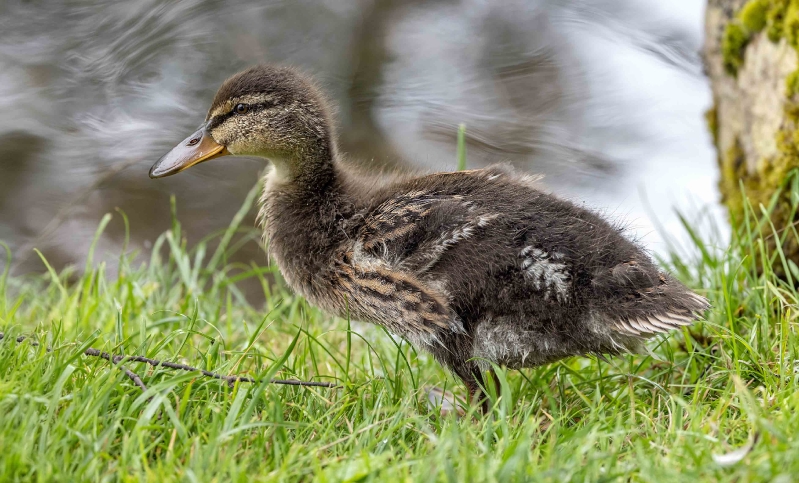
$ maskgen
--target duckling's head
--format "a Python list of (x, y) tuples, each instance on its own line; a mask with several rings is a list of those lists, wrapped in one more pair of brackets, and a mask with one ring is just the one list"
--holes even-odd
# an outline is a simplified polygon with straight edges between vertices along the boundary
[(308, 167), (331, 161), (333, 153), (332, 128), (328, 108), (323, 96), (310, 79), (288, 67), (262, 65), (250, 68), (227, 79), (216, 93), (204, 124), (195, 132), (155, 163), (150, 172), (151, 179), (170, 176), (204, 161), (227, 155), (256, 156), (270, 159), (281, 174), (290, 176)]

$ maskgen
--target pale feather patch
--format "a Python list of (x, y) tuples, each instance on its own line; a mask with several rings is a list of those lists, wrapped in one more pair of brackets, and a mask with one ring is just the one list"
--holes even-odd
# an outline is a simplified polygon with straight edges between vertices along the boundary
[(640, 333), (646, 333), (650, 331), (648, 329), (641, 324), (640, 324), (638, 320), (634, 318), (632, 318), (628, 320), (628, 322), (634, 329)]
[(704, 308), (708, 308), (710, 305), (708, 300), (704, 297), (692, 292), (691, 291), (688, 295), (697, 302)]
[(448, 286), (447, 281), (442, 279), (437, 279), (433, 280), (426, 280), (426, 283), (431, 289), (436, 291), (449, 300), (451, 297)]
[(447, 349), (446, 347), (440, 339), (435, 333), (425, 332), (409, 332), (403, 333), (403, 337), (411, 343), (416, 348), (429, 350), (430, 348), (438, 346)]
[(638, 336), (647, 336), (661, 333), (665, 333), (683, 326), (691, 325), (697, 318), (668, 312), (663, 314), (652, 315), (635, 318), (616, 320), (614, 324), (617, 330), (623, 333)]
[(370, 254), (364, 250), (362, 241), (356, 241), (352, 250), (352, 263), (353, 265), (367, 270), (374, 267), (386, 267), (387, 265), (384, 261)]
[(672, 312), (668, 312), (664, 315), (667, 319), (672, 320), (683, 325), (688, 325), (693, 322), (694, 318), (690, 316), (677, 314)]
[(497, 319), (496, 323), (489, 317), (478, 325), (474, 340), (472, 356), (482, 369), (489, 369), (489, 362), (508, 364), (512, 361), (521, 361), (520, 368), (523, 364), (531, 356), (532, 346), (512, 324), (502, 323), (501, 319)]
[(657, 317), (651, 316), (646, 320), (657, 330), (654, 332), (667, 332), (674, 329), (674, 327), (658, 319)]
[(521, 184), (530, 187), (535, 188), (537, 187), (537, 183), (543, 179), (545, 175), (537, 174), (524, 174), (517, 177), (516, 181)]
[(631, 335), (640, 336), (641, 332), (636, 329), (626, 320), (616, 320), (615, 323), (616, 328), (619, 332), (624, 333)]
[(441, 234), (433, 244), (425, 248), (427, 252), (423, 257), (429, 261), (419, 270), (419, 273), (424, 273), (430, 270), (447, 250), (461, 242), (467, 240), (472, 237), (477, 228), (484, 228), (493, 220), (500, 216), (497, 214), (480, 215), (461, 226), (455, 228)]
[(490, 215), (482, 215), (478, 217), (476, 221), (476, 225), (481, 228), (486, 226), (490, 223), (489, 222), (497, 218), (500, 215), (494, 214)]
[(560, 261), (564, 258), (563, 254), (557, 252), (547, 253), (540, 249), (528, 245), (520, 252), (521, 266), (526, 278), (530, 279), (536, 289), (545, 291), (545, 298), (549, 298), (554, 293), (557, 300), (562, 303), (568, 301), (569, 297), (570, 277), (565, 264)]

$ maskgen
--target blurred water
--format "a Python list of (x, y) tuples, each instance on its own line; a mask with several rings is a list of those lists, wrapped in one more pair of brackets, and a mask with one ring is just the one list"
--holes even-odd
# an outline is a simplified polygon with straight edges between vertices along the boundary
[[(667, 248), (652, 217), (674, 236), (682, 236), (673, 206), (690, 211), (707, 206), (713, 218), (724, 221), (717, 203), (715, 156), (701, 116), (711, 99), (698, 56), (701, 39), (703, 1), (607, 0), (564, 2), (542, 0), (464, 1), (163, 1), (159, 0), (27, 2), (7, 0), (0, 5), (0, 239), (12, 244), (19, 272), (42, 268), (31, 249), (37, 246), (56, 266), (82, 262), (101, 214), (120, 208), (130, 219), (133, 246), (144, 247), (169, 225), (169, 193), (176, 194), (181, 220), (194, 240), (227, 224), (264, 165), (260, 160), (225, 159), (201, 165), (176, 177), (153, 181), (146, 176), (150, 164), (201, 122), (216, 87), (225, 77), (255, 62), (291, 63), (317, 76), (339, 106), (337, 114), (342, 147), (351, 157), (376, 166), (409, 163), (436, 169), (454, 169), (456, 126), (466, 122), (470, 167), (503, 160), (543, 174), (551, 190), (627, 220), (647, 245), (661, 252)], [(118, 253), (123, 240), (123, 223), (117, 218), (100, 244), (100, 252)], [(263, 262), (265, 257), (253, 247), (240, 256)]]

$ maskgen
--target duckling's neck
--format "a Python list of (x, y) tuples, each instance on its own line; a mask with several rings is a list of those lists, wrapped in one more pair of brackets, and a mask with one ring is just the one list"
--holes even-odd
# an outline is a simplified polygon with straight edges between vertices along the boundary
[[(276, 261), (287, 282), (296, 290), (312, 300), (316, 300), (313, 279), (328, 270), (333, 252), (347, 234), (344, 225), (354, 214), (356, 207), (344, 181), (346, 175), (341, 169), (333, 155), (321, 156), (318, 152), (311, 158), (287, 160), (275, 162), (273, 171), (267, 175), (261, 212), (269, 251)], [(289, 164), (298, 167), (292, 170)]]
[(309, 191), (313, 193), (318, 193), (330, 187), (335, 180), (335, 150), (327, 143), (320, 144), (300, 150), (286, 156), (270, 156), (269, 158), (273, 165), (273, 169), (267, 181), (274, 187), (280, 186), (295, 191)]

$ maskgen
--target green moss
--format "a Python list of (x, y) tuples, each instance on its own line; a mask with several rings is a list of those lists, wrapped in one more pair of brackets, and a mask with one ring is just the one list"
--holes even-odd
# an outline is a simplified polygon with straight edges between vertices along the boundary
[(784, 37), (795, 48), (799, 46), (799, 0), (749, 0), (726, 26), (723, 35), (721, 46), (724, 68), (728, 74), (735, 76), (744, 62), (744, 55), (746, 47), (754, 35), (765, 29), (768, 37), (772, 42), (777, 42)]
[(790, 122), (792, 128), (779, 131), (777, 135), (777, 144), (780, 154), (776, 159), (768, 163), (763, 163), (763, 166), (758, 169), (758, 173), (763, 180), (775, 187), (780, 185), (790, 170), (799, 167), (799, 130), (795, 129), (795, 124)]
[[(788, 126), (779, 132), (776, 137), (779, 153), (776, 157), (757, 163), (753, 172), (748, 172), (745, 154), (737, 138), (733, 144), (719, 159), (721, 172), (719, 186), (722, 196), (722, 201), (728, 208), (731, 219), (741, 223), (745, 216), (747, 201), (755, 211), (756, 216), (760, 217), (760, 206), (768, 207), (775, 201), (771, 214), (771, 220), (777, 231), (798, 220), (793, 211), (790, 191), (784, 187), (792, 172), (799, 170), (799, 130), (793, 120), (786, 120)], [(782, 249), (788, 259), (799, 261), (799, 245), (794, 237), (788, 237), (782, 245)], [(770, 236), (765, 238), (770, 246), (769, 252), (775, 248), (777, 240)], [(762, 229), (770, 235), (771, 227), (765, 224)], [(799, 113), (799, 107), (791, 107), (792, 113)], [(774, 200), (775, 193), (781, 189), (780, 195)], [(776, 270), (778, 276), (784, 276), (781, 270)]]
[[(794, 121), (787, 121), (788, 126), (780, 131), (777, 136), (777, 143), (780, 155), (764, 163), (759, 163), (756, 170), (758, 175), (752, 179), (758, 184), (748, 189), (757, 193), (757, 202), (768, 207), (777, 192), (781, 189), (771, 214), (771, 219), (775, 227), (780, 231), (784, 228), (797, 221), (797, 217), (792, 208), (793, 204), (791, 191), (786, 184), (792, 173), (799, 169), (799, 131)], [(790, 260), (799, 261), (799, 246), (795, 237), (787, 237), (782, 245), (783, 251)], [(776, 241), (772, 238), (768, 245), (776, 245)], [(799, 111), (795, 106), (793, 112)], [(782, 271), (777, 271), (779, 275)]]
[(783, 36), (793, 48), (799, 47), (799, 2), (795, 1), (791, 1), (785, 11), (783, 22)]
[(718, 115), (717, 110), (715, 105), (714, 105), (706, 111), (705, 111), (704, 115), (706, 123), (708, 130), (711, 134), (714, 146), (718, 146)]
[(770, 0), (753, 0), (744, 5), (737, 16), (746, 30), (751, 33), (759, 32), (767, 25), (768, 15), (772, 6)]
[[(739, 223), (744, 220), (747, 200), (759, 218), (760, 206), (769, 207), (776, 192), (784, 186), (793, 171), (799, 170), (799, 130), (793, 129), (780, 131), (777, 137), (780, 154), (767, 162), (758, 163), (753, 172), (748, 172), (745, 155), (737, 138), (734, 144), (720, 157), (721, 179), (719, 185), (722, 196), (722, 201), (728, 208), (731, 219)], [(797, 220), (791, 209), (792, 204), (789, 190), (783, 189), (775, 203), (771, 215), (772, 224), (779, 230)], [(794, 238), (789, 237), (782, 246), (783, 251), (790, 260), (799, 260), (799, 246)], [(777, 240), (769, 236), (770, 251), (774, 249)], [(763, 229), (769, 233), (772, 227), (765, 225)]]
[(752, 0), (745, 4), (736, 16), (726, 25), (721, 44), (722, 54), (725, 71), (734, 77), (743, 64), (745, 48), (754, 34), (764, 29), (769, 23), (769, 19), (777, 19), (782, 20), (782, 8), (775, 8), (779, 0)]
[(791, 0), (771, 0), (769, 8), (766, 15), (766, 30), (768, 38), (773, 42), (777, 42), (783, 37), (783, 20), (788, 4)]
[(799, 69), (787, 75), (785, 83), (786, 87), (785, 95), (789, 98), (794, 96), (799, 90)]
[(743, 64), (744, 60), (744, 50), (750, 39), (750, 35), (746, 32), (741, 24), (734, 20), (727, 24), (724, 33), (721, 46), (723, 63), (726, 72), (731, 75), (736, 76), (739, 69)]
[(722, 197), (722, 201), (728, 208), (733, 219), (741, 219), (744, 212), (744, 205), (741, 191), (738, 184), (738, 180), (747, 178), (745, 159), (744, 153), (741, 147), (739, 139), (736, 138), (732, 146), (719, 158), (721, 174), (721, 178), (719, 183), (719, 187)]

